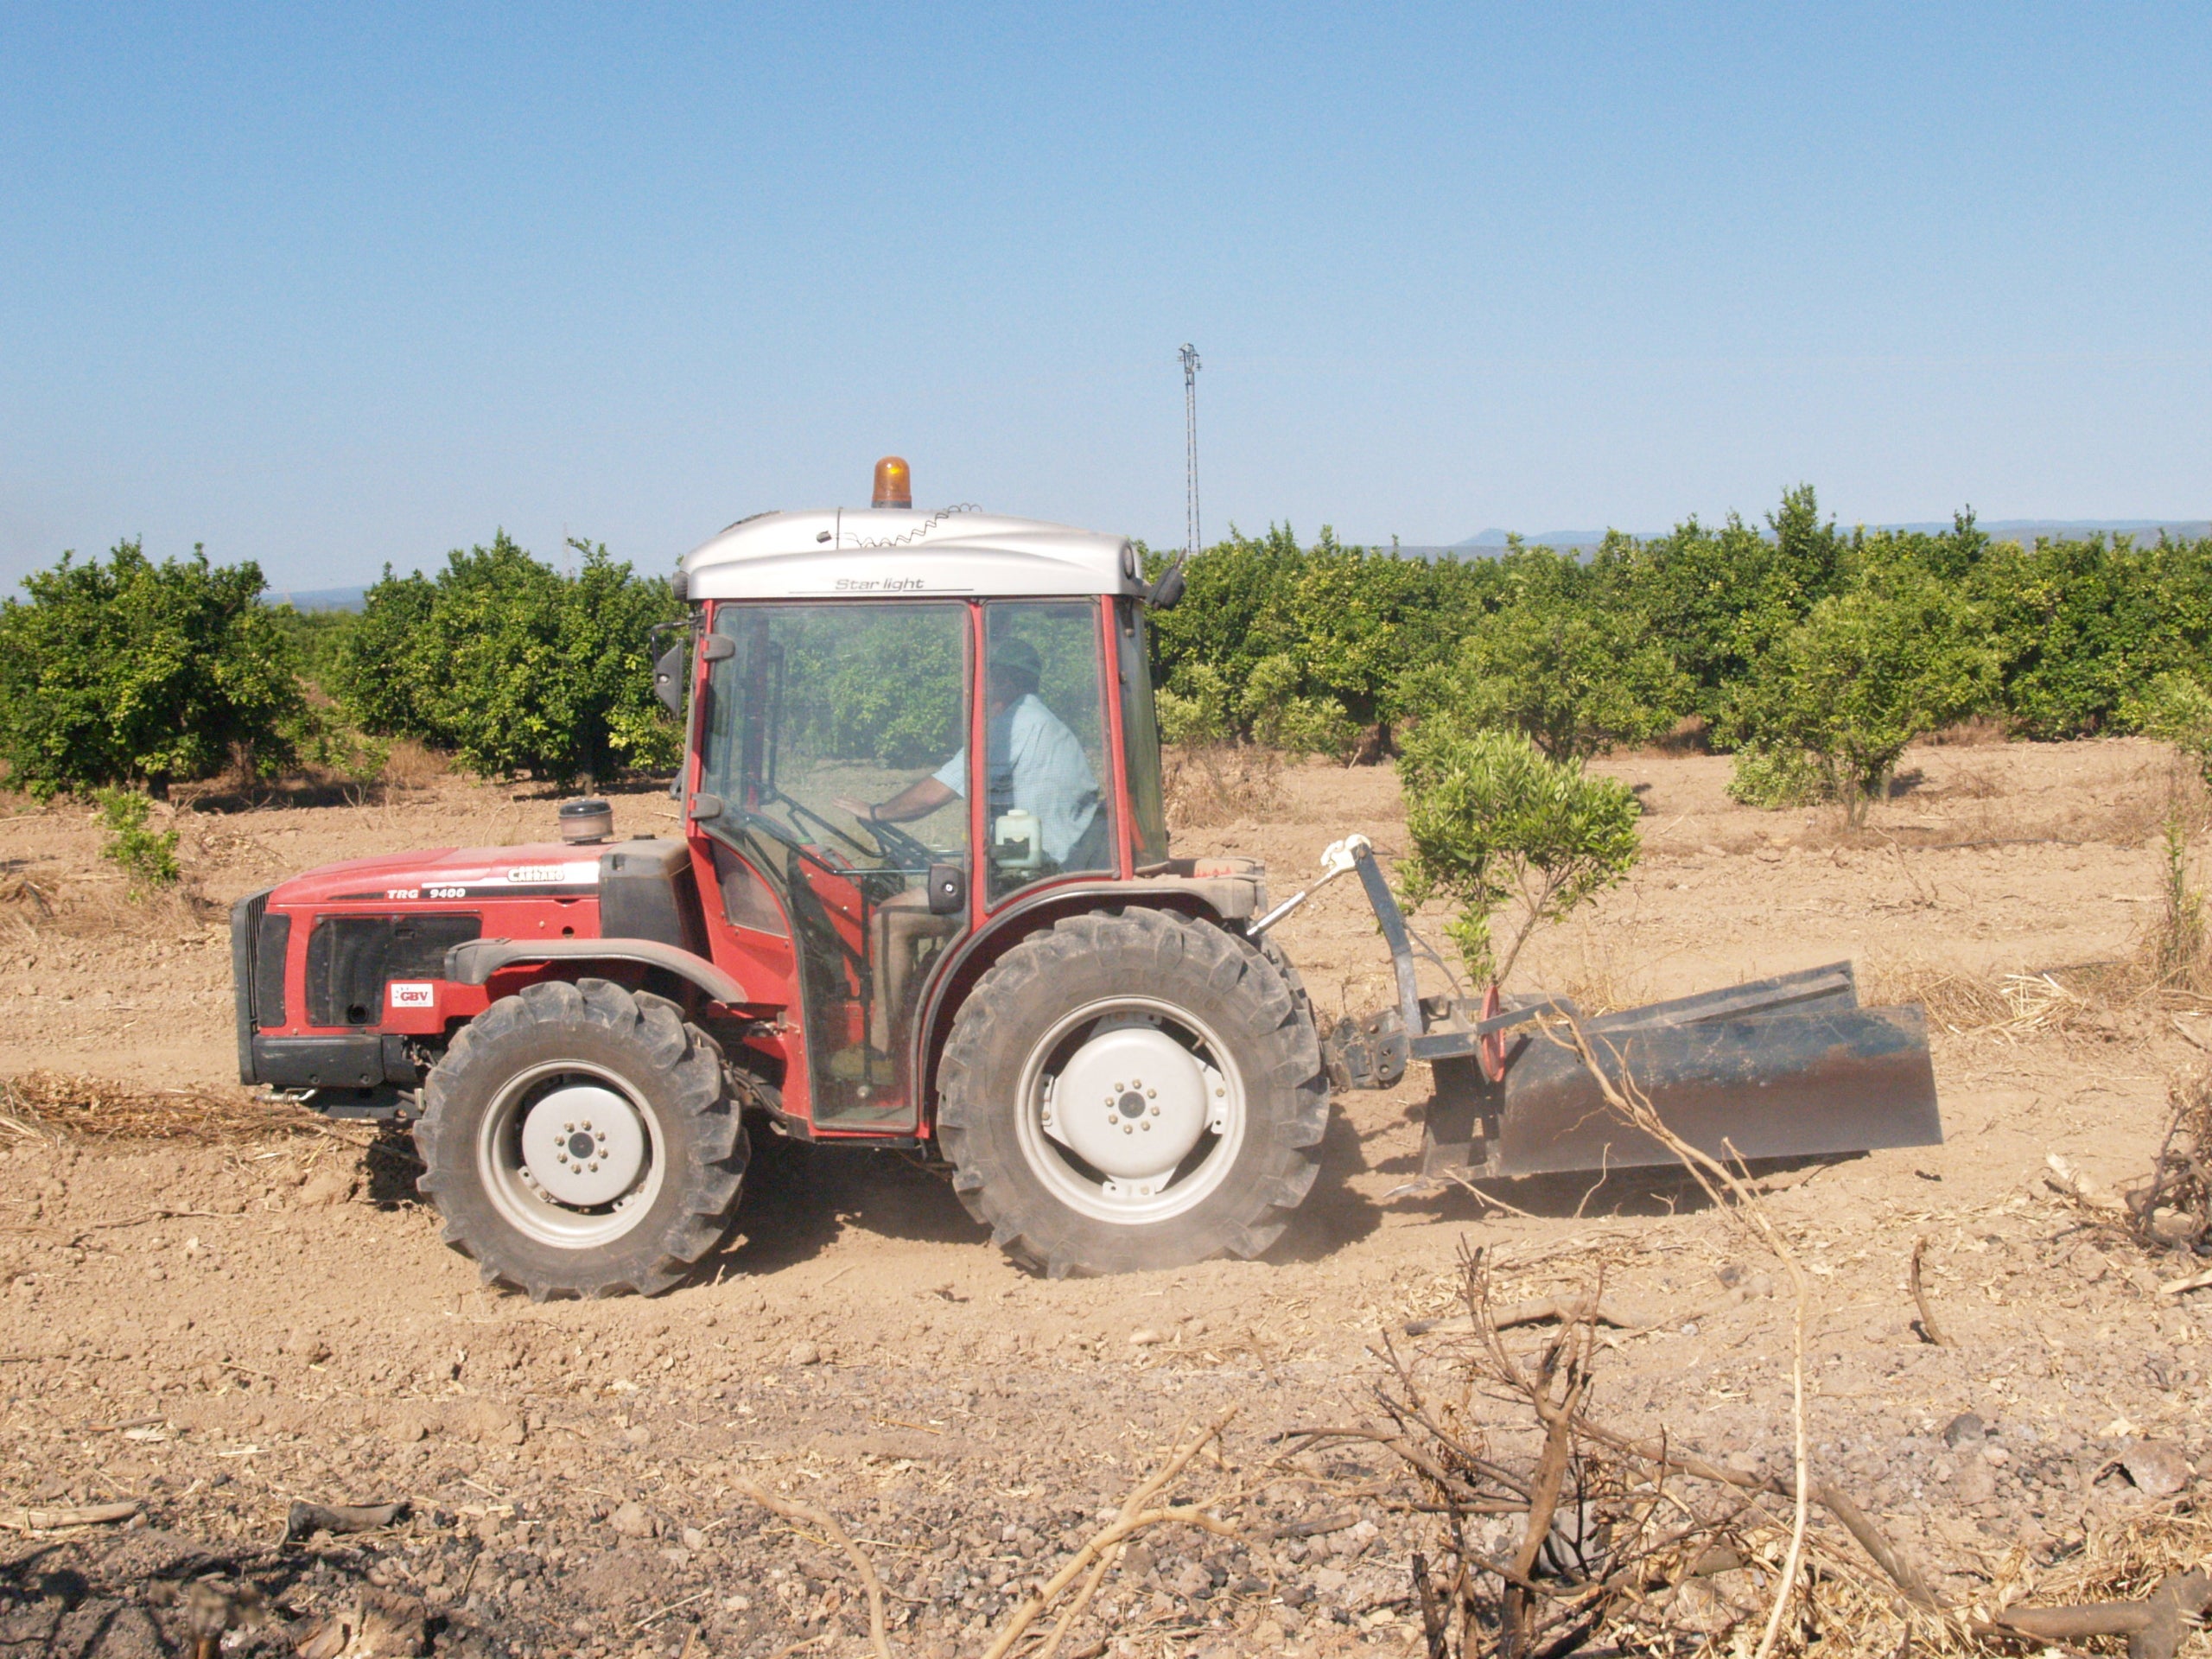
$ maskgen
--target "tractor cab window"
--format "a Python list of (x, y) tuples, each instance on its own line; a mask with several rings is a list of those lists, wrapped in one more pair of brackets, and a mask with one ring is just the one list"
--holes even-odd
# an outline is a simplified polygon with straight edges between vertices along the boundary
[(1039, 880), (1073, 873), (1112, 871), (1116, 864), (1115, 836), (1096, 601), (995, 601), (985, 605), (985, 692), (987, 702), (984, 817), (989, 895), (993, 901)]
[(769, 885), (790, 917), (799, 963), (815, 1121), (887, 1128), (914, 1118), (913, 1091), (904, 1072), (918, 990), (932, 960), (965, 929), (965, 913), (933, 913), (925, 881), (931, 866), (968, 867), (969, 821), (963, 791), (939, 781), (949, 757), (965, 750), (969, 608), (964, 602), (842, 602), (724, 604), (715, 611), (711, 648), (700, 791), (721, 803), (699, 825), (734, 850)]

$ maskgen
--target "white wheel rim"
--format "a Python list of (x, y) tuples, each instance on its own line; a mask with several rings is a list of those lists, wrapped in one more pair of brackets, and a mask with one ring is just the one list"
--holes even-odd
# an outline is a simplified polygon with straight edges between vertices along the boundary
[(475, 1149), (480, 1183), (501, 1217), (534, 1243), (579, 1250), (603, 1246), (628, 1235), (649, 1211), (661, 1188), (666, 1162), (664, 1137), (653, 1108), (624, 1078), (602, 1068), (571, 1062), (555, 1062), (524, 1070), (505, 1084), (482, 1119)]
[(1122, 997), (1090, 1003), (1065, 1014), (1033, 1046), (1020, 1078), (1016, 1116), (1017, 1141), (1028, 1169), (1059, 1201), (1090, 1218), (1131, 1227), (1171, 1219), (1198, 1207), (1222, 1184), (1243, 1146), (1247, 1120), (1245, 1089), (1233, 1054), (1210, 1027), (1175, 1005), (1149, 998)]

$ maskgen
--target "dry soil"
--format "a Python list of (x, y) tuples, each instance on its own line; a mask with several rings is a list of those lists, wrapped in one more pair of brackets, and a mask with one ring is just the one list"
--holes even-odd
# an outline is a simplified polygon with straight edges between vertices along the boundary
[[(1650, 1328), (1616, 1334), (1600, 1368), (1598, 1414), (1743, 1464), (1788, 1467), (1787, 1310), (1774, 1266), (1676, 1179), (1558, 1181), (1443, 1192), (1416, 1184), (1421, 1068), (1396, 1091), (1338, 1098), (1321, 1182), (1289, 1235), (1266, 1258), (1105, 1281), (1046, 1282), (1001, 1260), (938, 1176), (892, 1156), (760, 1147), (735, 1235), (690, 1284), (661, 1300), (540, 1306), (483, 1288), (411, 1193), (405, 1149), (357, 1128), (148, 1143), (0, 1125), (0, 1510), (139, 1498), (140, 1522), (0, 1545), (0, 1654), (177, 1652), (186, 1614), (159, 1587), (199, 1571), (252, 1573), (275, 1602), (228, 1651), (289, 1652), (285, 1624), (365, 1580), (423, 1597), (441, 1653), (860, 1654), (866, 1621), (849, 1569), (817, 1533), (745, 1502), (744, 1481), (832, 1510), (878, 1564), (902, 1653), (969, 1655), (1188, 1427), (1236, 1406), (1222, 1468), (1201, 1459), (1175, 1493), (1198, 1499), (1236, 1489), (1236, 1538), (1166, 1530), (1126, 1559), (1064, 1651), (1131, 1655), (1417, 1650), (1406, 1561), (1427, 1538), (1387, 1458), (1341, 1452), (1281, 1461), (1283, 1429), (1370, 1420), (1381, 1343), (1444, 1358), (1455, 1338), (1403, 1330), (1453, 1308), (1461, 1248), (1484, 1248), (1513, 1297), (1605, 1282)], [(1877, 988), (1933, 989), (1946, 1145), (1834, 1163), (1765, 1199), (1815, 1281), (1814, 1456), (1952, 1591), (1969, 1594), (2007, 1551), (2051, 1560), (2101, 1522), (2190, 1502), (2212, 1460), (2202, 1412), (2208, 1315), (2157, 1288), (2177, 1267), (2132, 1247), (2039, 1179), (2052, 1152), (2110, 1184), (2145, 1171), (2163, 1124), (2168, 1078), (2196, 1058), (2187, 1007), (2061, 995), (2131, 952), (2161, 908), (2158, 830), (2172, 775), (2164, 750), (2120, 742), (1924, 747), (1862, 834), (1815, 814), (1753, 812), (1726, 800), (1725, 760), (1636, 755), (1601, 763), (1643, 798), (1645, 856), (1632, 880), (1533, 947), (1518, 980), (1613, 1006), (1846, 957)], [(215, 803), (177, 815), (190, 899), (131, 899), (83, 808), (12, 803), (0, 836), (0, 1077), (50, 1070), (157, 1090), (234, 1090), (224, 903), (316, 862), (391, 849), (543, 838), (554, 803), (511, 790), (435, 779), (374, 798)], [(1404, 826), (1388, 772), (1294, 767), (1267, 816), (1179, 831), (1178, 848), (1259, 854), (1282, 895), (1349, 830), (1395, 851)], [(1386, 1000), (1388, 968), (1355, 886), (1335, 887), (1280, 931), (1325, 1017)], [(412, 1505), (391, 1529), (277, 1547), (293, 1499)], [(1943, 1349), (1916, 1334), (1904, 1265), (1921, 1237)], [(617, 798), (623, 829), (669, 830), (673, 804), (646, 791)], [(1527, 1440), (1501, 1408), (1500, 1455)]]

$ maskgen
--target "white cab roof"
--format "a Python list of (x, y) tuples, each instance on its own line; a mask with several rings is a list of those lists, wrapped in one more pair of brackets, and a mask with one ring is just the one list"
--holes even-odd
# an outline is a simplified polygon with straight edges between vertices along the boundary
[(693, 600), (944, 595), (1137, 594), (1144, 591), (1129, 539), (1033, 520), (992, 515), (976, 510), (836, 509), (764, 513), (734, 524), (683, 558)]

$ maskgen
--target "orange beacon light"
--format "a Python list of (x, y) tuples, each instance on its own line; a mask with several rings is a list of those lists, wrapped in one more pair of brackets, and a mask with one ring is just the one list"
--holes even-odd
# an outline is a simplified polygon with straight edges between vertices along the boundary
[(880, 458), (875, 465), (872, 505), (874, 508), (911, 509), (912, 501), (910, 468), (902, 457), (893, 455)]

